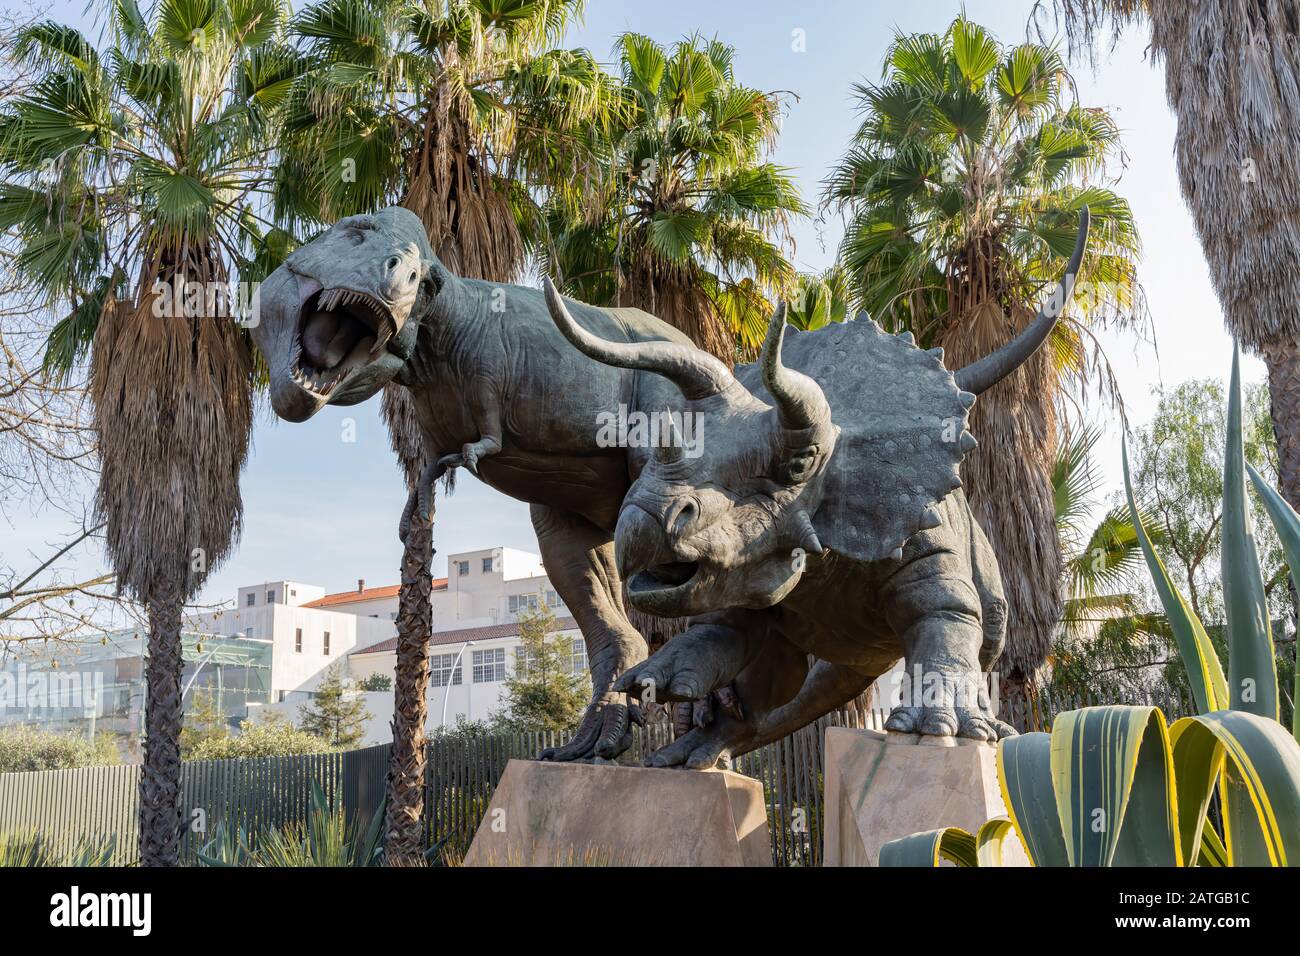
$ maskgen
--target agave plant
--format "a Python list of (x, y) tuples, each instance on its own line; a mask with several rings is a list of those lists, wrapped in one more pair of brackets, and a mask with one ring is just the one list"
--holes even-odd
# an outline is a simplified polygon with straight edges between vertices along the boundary
[[(1000, 866), (1013, 833), (1035, 866), (1300, 866), (1300, 747), (1276, 721), (1238, 709), (1179, 719), (1170, 728), (1159, 708), (1115, 705), (1080, 709), (1058, 715), (1051, 731), (1003, 739), (998, 749), (997, 771), (1008, 816), (991, 819), (975, 834), (953, 827), (918, 833), (886, 844), (881, 851), (881, 866), (932, 866), (945, 859), (960, 866)], [(1217, 789), (1224, 825), (1222, 837), (1208, 820), (1211, 800)]]
[(349, 821), (342, 810), (333, 807), (318, 784), (313, 784), (307, 824), (264, 829), (254, 841), (243, 827), (233, 828), (220, 824), (213, 839), (197, 855), (201, 865), (213, 867), (364, 867), (378, 865), (382, 854), (382, 827), (385, 815), (382, 806), (362, 829), (357, 820)]
[(116, 844), (112, 838), (94, 838), (86, 836), (78, 840), (67, 850), (60, 850), (50, 844), (46, 837), (33, 831), (0, 833), (0, 868), (11, 867), (106, 867), (112, 865)]
[(1224, 670), (1204, 626), (1168, 574), (1142, 523), (1133, 494), (1126, 446), (1123, 452), (1125, 489), (1140, 543), (1171, 631), (1187, 669), (1198, 711), (1206, 714), (1224, 709), (1245, 710), (1276, 721), (1281, 717), (1275, 651), (1251, 522), (1246, 481), (1248, 473), (1279, 535), (1294, 582), (1300, 573), (1300, 517), (1244, 460), (1239, 355), (1234, 353), (1228, 401), (1227, 446), (1224, 457), (1221, 568), (1226, 616), (1225, 632), (1228, 651), (1228, 673)]
[[(1293, 580), (1300, 579), (1300, 517), (1244, 459), (1239, 362), (1234, 354), (1229, 396), (1227, 449), (1225, 453), (1222, 564), (1228, 658), (1227, 676), (1204, 627), (1170, 577), (1147, 532), (1132, 491), (1126, 448), (1123, 463), (1130, 517), (1176, 643), (1187, 668), (1200, 715), (1177, 720), (1170, 728), (1159, 708), (1119, 706), (1087, 708), (1058, 715), (1051, 731), (1002, 740), (996, 766), (1008, 816), (989, 821), (975, 835), (958, 828), (935, 829), (891, 842), (881, 850), (881, 865), (935, 865), (943, 858), (963, 866), (1000, 865), (1008, 839), (1015, 832), (1035, 866), (1300, 865), (1300, 720), (1289, 735), (1281, 724), (1275, 652), (1251, 523), (1246, 481), (1248, 474), (1282, 540)], [(1212, 799), (1217, 794), (1223, 832), (1207, 823)]]

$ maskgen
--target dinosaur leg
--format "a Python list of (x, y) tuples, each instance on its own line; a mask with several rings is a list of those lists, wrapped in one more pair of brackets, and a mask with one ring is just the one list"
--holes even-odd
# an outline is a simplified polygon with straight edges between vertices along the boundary
[(416, 517), (423, 522), (429, 518), (433, 484), (451, 468), (458, 467), (462, 462), (459, 454), (441, 456), (426, 461), (414, 487), (410, 491), (399, 522), (399, 540), (405, 544), (412, 518)]
[(992, 709), (982, 665), (985, 643), (982, 599), (972, 579), (970, 565), (949, 551), (920, 556), (898, 575), (888, 604), (890, 624), (901, 635), (905, 652), (904, 699), (892, 712), (886, 724), (887, 730), (941, 736), (957, 736), (993, 741), (1015, 731), (997, 719)]
[(619, 673), (646, 659), (647, 644), (625, 616), (611, 535), (575, 514), (533, 504), (531, 513), (545, 567), (552, 583), (575, 617), (585, 640), (594, 694), (572, 742), (562, 747), (548, 749), (539, 755), (540, 759), (561, 761), (616, 757), (631, 745), (631, 722), (642, 722), (639, 708), (627, 706), (624, 696), (611, 688)]
[(730, 687), (732, 680), (757, 656), (764, 638), (763, 629), (754, 612), (727, 611), (699, 618), (685, 631), (677, 635), (647, 660), (624, 671), (613, 685), (614, 689), (649, 702), (678, 701), (708, 701), (713, 691)]
[(481, 434), (478, 441), (465, 444), (462, 448), (461, 457), (467, 470), (477, 476), (479, 460), (502, 450), (502, 410), (496, 383), (487, 376), (477, 376), (470, 382), (470, 390), (474, 397), (472, 412), (475, 424)]
[(982, 669), (987, 673), (1002, 654), (1006, 633), (1007, 607), (999, 568), (992, 548), (979, 525), (971, 518), (972, 579), (980, 600), (983, 638), (979, 656)]
[(786, 736), (856, 697), (874, 681), (875, 676), (849, 667), (818, 660), (809, 669), (806, 654), (778, 636), (766, 643), (760, 656), (735, 679), (743, 704), (743, 714), (716, 711), (710, 724), (695, 728), (655, 753), (645, 762), (652, 766), (683, 766), (689, 769), (706, 769), (729, 766), (732, 759)]

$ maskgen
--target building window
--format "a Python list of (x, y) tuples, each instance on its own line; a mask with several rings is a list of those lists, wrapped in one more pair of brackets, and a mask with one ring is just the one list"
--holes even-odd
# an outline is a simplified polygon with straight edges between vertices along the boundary
[(430, 657), (432, 687), (445, 687), (449, 684), (459, 686), (462, 682), (462, 669), (457, 655), (451, 654), (435, 655)]
[(527, 594), (523, 595), (510, 595), (508, 598), (508, 607), (509, 613), (514, 614), (518, 613), (526, 609), (535, 610), (538, 608), (538, 595), (534, 594)]
[(323, 656), (330, 656), (330, 632), (326, 630), (323, 634)]
[(457, 569), (457, 576), (467, 576), (469, 573), (469, 568), (470, 566), (468, 561), (456, 561)]
[(276, 602), (276, 590), (268, 590), (266, 595), (267, 603), (272, 604)]
[(296, 589), (290, 589), (289, 594), (290, 598), (296, 597)]
[(303, 647), (303, 632), (301, 628), (297, 628), (295, 631), (295, 653), (302, 653)]
[(584, 639), (580, 635), (571, 639), (570, 661), (572, 674), (585, 676), (588, 671), (588, 661)]
[(557, 608), (561, 606), (561, 601), (557, 592), (553, 590), (546, 590), (546, 602), (549, 607), (553, 608)]
[(494, 570), (494, 559), (491, 557), (486, 557), (482, 559), (482, 571), (485, 573), (492, 573)]
[(249, 592), (246, 597), (246, 606), (250, 606), (250, 607), (255, 605), (255, 592)]
[(515, 677), (529, 677), (538, 665), (538, 654), (522, 646), (515, 649)]
[(481, 651), (473, 651), (473, 683), (501, 682), (505, 680), (505, 648), (495, 648)]
[(252, 639), (254, 635), (254, 628), (251, 626), (247, 626), (244, 633), (244, 637), (247, 639)]

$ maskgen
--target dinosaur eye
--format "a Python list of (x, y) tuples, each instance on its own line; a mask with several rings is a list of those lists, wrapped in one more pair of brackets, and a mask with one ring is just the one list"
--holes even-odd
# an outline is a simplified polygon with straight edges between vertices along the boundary
[(778, 468), (778, 478), (784, 483), (790, 485), (803, 483), (809, 479), (813, 474), (817, 459), (816, 449), (802, 449), (794, 453), (781, 462)]

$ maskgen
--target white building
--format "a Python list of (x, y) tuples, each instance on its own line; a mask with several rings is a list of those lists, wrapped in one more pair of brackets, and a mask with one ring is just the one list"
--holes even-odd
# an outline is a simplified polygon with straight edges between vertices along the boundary
[[(429, 729), (454, 724), (458, 717), (485, 719), (499, 707), (506, 675), (514, 670), (519, 644), (519, 612), (546, 603), (557, 617), (556, 635), (573, 640), (572, 672), (586, 674), (585, 646), (576, 624), (549, 581), (538, 555), (502, 547), (453, 554), (447, 558), (447, 577), (432, 580), (432, 631)], [(395, 673), (398, 586), (367, 587), (362, 579), (355, 590), (326, 594), (322, 588), (283, 580), (239, 589), (237, 607), (198, 618), (190, 627), (219, 634), (271, 639), (273, 644), (272, 699), (265, 707), (294, 718), (331, 665), (344, 659), (347, 675), (356, 680)], [(375, 692), (365, 695), (372, 718), (367, 729), (366, 745), (391, 740), (392, 694)]]
[(394, 634), (392, 620), (376, 620), (347, 611), (314, 607), (315, 602), (325, 597), (324, 588), (290, 581), (274, 581), (238, 589), (235, 607), (196, 616), (187, 621), (185, 627), (188, 631), (272, 642), (271, 701), (285, 700), (289, 693), (312, 691), (330, 665), (345, 659), (351, 651), (381, 642)]

